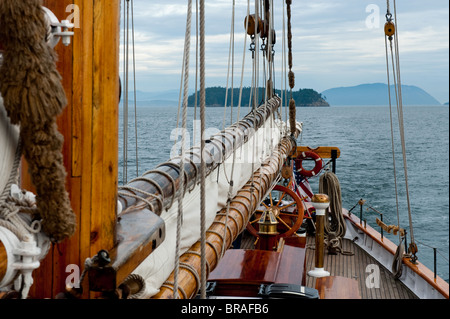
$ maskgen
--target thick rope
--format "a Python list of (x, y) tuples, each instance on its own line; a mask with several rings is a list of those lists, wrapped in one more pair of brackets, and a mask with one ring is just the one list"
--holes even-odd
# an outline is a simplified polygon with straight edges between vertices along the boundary
[(58, 242), (74, 234), (76, 226), (76, 217), (71, 208), (68, 194), (65, 188), (65, 180), (66, 174), (61, 151), (64, 137), (59, 133), (56, 123), (56, 117), (61, 113), (67, 102), (64, 90), (61, 83), (61, 77), (57, 71), (55, 63), (56, 59), (55, 52), (45, 43), (45, 36), (47, 32), (47, 23), (39, 0), (27, 0), (21, 1), (5, 0), (0, 2), (0, 41), (4, 46), (4, 60), (0, 70), (0, 91), (4, 100), (4, 105), (12, 124), (20, 124), (21, 129), (20, 136), (23, 143), (23, 153), (29, 164), (29, 170), (33, 183), (36, 187), (38, 212), (42, 219), (43, 231), (51, 237), (53, 241)]
[(191, 27), (192, 7), (192, 0), (188, 0), (188, 10), (186, 23), (185, 42), (184, 50), (185, 54), (184, 67), (184, 83), (183, 102), (182, 125), (181, 155), (179, 180), (180, 179), (179, 189), (180, 189), (177, 200), (178, 204), (177, 224), (175, 262), (175, 273), (174, 280), (175, 284), (174, 289), (174, 299), (178, 299), (178, 278), (180, 263), (179, 259), (180, 253), (181, 230), (183, 214), (183, 204), (185, 177), (184, 171), (185, 143), (186, 135), (187, 113), (188, 92), (189, 76), (189, 68)]
[(15, 157), (10, 175), (3, 191), (0, 195), (0, 226), (1, 226), (9, 230), (17, 236), (21, 241), (25, 240), (26, 236), (31, 234), (38, 233), (41, 229), (41, 221), (35, 220), (30, 223), (20, 216), (19, 213), (24, 212), (30, 213), (32, 216), (36, 211), (35, 203), (24, 196), (17, 198), (11, 196), (12, 185), (18, 183), (18, 175), (21, 156), (21, 144), (19, 140), (16, 150)]
[(325, 234), (328, 248), (332, 248), (344, 254), (349, 255), (354, 253), (342, 251), (342, 237), (344, 237), (346, 232), (346, 224), (342, 212), (342, 205), (341, 190), (338, 178), (333, 172), (326, 172), (320, 177), (319, 184), (319, 193), (327, 194), (330, 199), (330, 206), (325, 215)]
[(289, 113), (290, 130), (292, 135), (295, 134), (296, 128), (296, 110), (295, 101), (293, 98), (292, 91), (295, 85), (295, 76), (292, 70), (293, 63), (292, 50), (292, 41), (291, 10), (291, 6), (292, 0), (286, 0), (287, 10), (287, 19), (288, 41), (288, 62), (289, 68), (288, 77), (290, 89)]
[(206, 188), (205, 184), (206, 176), (206, 164), (204, 156), (205, 144), (205, 111), (206, 107), (205, 102), (205, 0), (200, 0), (200, 75), (200, 108), (201, 130), (201, 160), (200, 173), (201, 177), (200, 184), (201, 187), (200, 192), (201, 193), (200, 218), (201, 246), (201, 267), (200, 290), (201, 299), (206, 299), (206, 274), (207, 270), (206, 263), (206, 200)]

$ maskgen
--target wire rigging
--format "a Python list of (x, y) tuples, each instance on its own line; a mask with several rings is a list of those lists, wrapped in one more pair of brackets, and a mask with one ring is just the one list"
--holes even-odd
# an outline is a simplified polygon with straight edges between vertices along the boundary
[[(388, 84), (389, 104), (391, 116), (391, 135), (393, 152), (394, 174), (397, 207), (398, 203), (397, 195), (398, 191), (397, 186), (395, 160), (394, 143), (392, 117), (392, 107), (390, 83), (389, 54), (390, 53), (392, 68), (392, 75), (396, 101), (397, 113), (402, 154), (404, 173), (409, 224), (410, 230), (409, 232), (410, 236), (409, 252), (413, 255), (412, 259), (413, 261), (417, 260), (416, 254), (418, 250), (414, 238), (410, 198), (409, 193), (408, 176), (406, 150), (405, 135), (403, 112), (402, 90), (399, 53), (398, 36), (398, 23), (396, 9), (396, 0), (393, 1), (394, 9), (394, 20), (392, 17), (390, 2), (391, 1), (387, 0), (387, 8), (385, 30), (385, 44), (386, 54), (387, 72)], [(397, 208), (398, 221), (399, 219), (399, 213)], [(389, 50), (388, 50), (388, 40), (389, 42)]]

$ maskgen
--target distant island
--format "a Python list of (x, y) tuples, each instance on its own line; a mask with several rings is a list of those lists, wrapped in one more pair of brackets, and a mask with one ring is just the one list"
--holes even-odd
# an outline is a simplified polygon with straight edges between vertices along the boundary
[[(372, 84), (363, 84), (355, 86), (334, 88), (323, 91), (321, 94), (332, 106), (351, 106), (356, 105), (360, 106), (373, 105), (389, 105), (388, 87), (387, 84), (379, 83), (374, 83)], [(402, 85), (402, 89), (403, 105), (428, 106), (442, 105), (439, 101), (422, 89), (416, 86), (406, 85)], [(391, 97), (392, 105), (395, 105), (396, 101), (395, 92), (392, 86), (391, 91)]]
[[(373, 83), (347, 87), (339, 87), (326, 90), (320, 93), (312, 89), (300, 89), (292, 93), (297, 107), (308, 106), (366, 106), (389, 105), (387, 84), (379, 83)], [(144, 107), (160, 106), (161, 107), (178, 107), (179, 89), (172, 90), (149, 92), (141, 91), (129, 92), (129, 102), (133, 103), (134, 97), (136, 97), (137, 105)], [(406, 106), (412, 105), (433, 106), (442, 104), (424, 90), (416, 86), (402, 85), (403, 103)], [(224, 106), (225, 100), (226, 89), (222, 87), (211, 87), (206, 89), (206, 105), (210, 107), (213, 106)], [(231, 95), (231, 88), (228, 92), (228, 97), (227, 106), (231, 105), (231, 97), (233, 94), (233, 106), (238, 106), (239, 94), (239, 89), (236, 87)], [(250, 88), (246, 86), (243, 90), (241, 106), (249, 106)], [(194, 106), (195, 96), (191, 90), (188, 100), (188, 104), (190, 107)], [(258, 99), (260, 103), (264, 98), (264, 91), (261, 87), (258, 93)], [(391, 88), (392, 100), (393, 105), (395, 105), (395, 92)], [(280, 90), (276, 90), (276, 93), (281, 96)], [(286, 97), (290, 98), (289, 91)], [(444, 105), (448, 105), (447, 101)]]
[[(316, 107), (326, 107), (330, 106), (321, 94), (312, 89), (300, 89), (291, 93), (295, 102), (296, 106), (301, 107), (311, 106)], [(207, 107), (221, 106), (223, 107), (225, 103), (226, 93), (226, 88), (220, 87), (211, 87), (205, 89), (205, 103)], [(233, 90), (229, 89), (228, 91), (227, 106), (238, 106), (239, 102), (240, 88), (234, 88)], [(249, 106), (250, 100), (250, 95), (251, 91), (250, 87), (242, 88), (242, 95), (241, 106)], [(263, 88), (258, 89), (258, 99), (261, 103), (265, 96), (265, 92)], [(191, 94), (188, 99), (188, 106), (193, 107), (195, 103), (195, 94)], [(281, 96), (281, 90), (275, 90), (275, 93)], [(288, 98), (290, 98), (290, 94), (288, 91)]]

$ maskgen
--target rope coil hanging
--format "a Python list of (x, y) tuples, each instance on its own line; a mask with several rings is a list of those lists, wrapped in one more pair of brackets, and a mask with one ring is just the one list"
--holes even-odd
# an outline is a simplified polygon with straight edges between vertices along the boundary
[(330, 205), (326, 213), (325, 231), (327, 244), (329, 251), (337, 251), (344, 255), (353, 255), (352, 252), (342, 250), (342, 237), (344, 237), (346, 232), (346, 223), (342, 213), (342, 203), (341, 190), (339, 180), (335, 174), (331, 172), (326, 172), (320, 177), (319, 184), (319, 193), (327, 194), (330, 198)]
[(57, 71), (55, 63), (56, 59), (54, 51), (44, 40), (47, 33), (47, 22), (39, 0), (27, 0), (21, 1), (5, 0), (0, 3), (0, 41), (4, 46), (5, 51), (3, 55), (4, 60), (0, 70), (0, 91), (3, 97), (5, 109), (13, 124), (20, 124), (20, 135), (23, 145), (23, 153), (29, 165), (29, 171), (37, 193), (37, 207), (38, 213), (42, 218), (43, 231), (51, 237), (53, 241), (59, 242), (73, 234), (76, 227), (76, 217), (71, 208), (68, 194), (65, 188), (65, 180), (66, 174), (61, 151), (63, 143), (63, 136), (59, 133), (56, 123), (56, 117), (61, 113), (67, 102), (64, 90), (61, 83), (61, 77)]
[(296, 108), (295, 101), (293, 97), (292, 91), (295, 85), (295, 76), (292, 70), (293, 63), (292, 50), (292, 33), (291, 28), (292, 30), (291, 21), (291, 6), (292, 0), (286, 0), (287, 10), (287, 16), (288, 38), (288, 63), (289, 67), (288, 78), (290, 90), (289, 113), (289, 117), (290, 129), (292, 136), (296, 130)]

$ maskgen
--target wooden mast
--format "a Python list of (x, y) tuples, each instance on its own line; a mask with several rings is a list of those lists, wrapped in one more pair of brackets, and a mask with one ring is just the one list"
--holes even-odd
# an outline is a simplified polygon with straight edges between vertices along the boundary
[[(58, 55), (58, 70), (62, 76), (68, 104), (58, 121), (59, 130), (64, 136), (63, 154), (67, 175), (66, 188), (70, 195), (72, 207), (77, 216), (77, 229), (75, 235), (61, 243), (52, 246), (47, 256), (41, 263), (41, 267), (33, 272), (34, 284), (30, 291), (30, 298), (51, 298), (64, 290), (66, 277), (76, 275), (72, 267), (78, 268), (80, 275), (84, 267), (85, 259), (93, 256), (101, 249), (111, 249), (115, 244), (116, 222), (118, 155), (119, 56), (119, 30), (120, 4), (119, 0), (44, 0), (43, 5), (52, 11), (61, 20), (73, 18), (70, 22), (80, 22), (74, 29), (75, 34), (70, 45), (66, 47), (59, 43), (55, 49)], [(33, 190), (25, 163), (22, 170), (22, 188)]]

